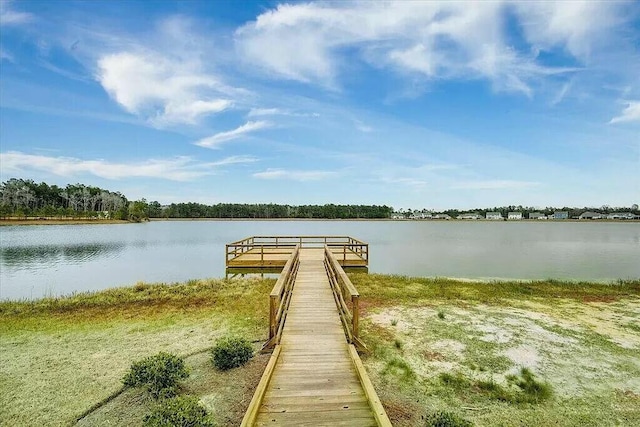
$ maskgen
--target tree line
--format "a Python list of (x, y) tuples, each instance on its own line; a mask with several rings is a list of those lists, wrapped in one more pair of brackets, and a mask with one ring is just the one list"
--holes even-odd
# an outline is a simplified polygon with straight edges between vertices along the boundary
[(238, 204), (222, 203), (211, 205), (196, 203), (176, 203), (163, 207), (157, 202), (150, 202), (149, 216), (155, 218), (222, 218), (279, 219), (375, 219), (389, 218), (393, 211), (393, 207), (370, 205), (338, 205), (334, 204), (316, 205), (301, 205), (297, 206), (274, 204)]
[(9, 217), (26, 218), (30, 217), (53, 218), (94, 218), (128, 220), (128, 219), (137, 220), (142, 219), (144, 203), (129, 202), (125, 196), (119, 192), (114, 192), (97, 187), (89, 186), (82, 184), (69, 184), (64, 187), (49, 185), (44, 182), (36, 183), (32, 180), (12, 178), (0, 185), (0, 217), (5, 218)]
[(25, 218), (31, 217), (44, 218), (95, 218), (139, 221), (149, 218), (236, 218), (277, 219), (297, 218), (316, 219), (373, 219), (390, 218), (393, 207), (369, 205), (338, 205), (332, 204), (316, 205), (242, 204), (221, 203), (210, 205), (198, 203), (174, 203), (164, 207), (157, 201), (148, 202), (144, 199), (130, 202), (122, 193), (82, 184), (69, 184), (63, 187), (21, 179), (12, 178), (0, 185), (0, 218), (12, 217)]

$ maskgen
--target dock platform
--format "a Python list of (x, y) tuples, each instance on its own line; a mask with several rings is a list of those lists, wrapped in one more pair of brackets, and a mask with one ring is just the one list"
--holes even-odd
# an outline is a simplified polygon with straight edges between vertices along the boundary
[[(302, 247), (298, 241), (293, 248), (270, 295), (269, 338), (262, 349), (273, 353), (240, 426), (392, 426), (368, 376), (356, 350), (366, 348), (359, 338), (359, 294), (342, 268), (335, 246)], [(369, 253), (359, 248), (348, 248), (358, 255)], [(367, 245), (358, 240), (343, 245)], [(360, 256), (361, 260), (369, 258)]]

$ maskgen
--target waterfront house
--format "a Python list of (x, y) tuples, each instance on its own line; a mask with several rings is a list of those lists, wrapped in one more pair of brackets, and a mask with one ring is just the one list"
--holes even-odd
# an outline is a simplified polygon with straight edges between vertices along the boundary
[(596, 212), (587, 211), (587, 212), (582, 213), (579, 217), (580, 220), (586, 219), (593, 220), (606, 218), (603, 214)]
[(553, 219), (558, 220), (564, 220), (569, 218), (568, 212), (566, 211), (555, 211), (553, 215)]
[(532, 212), (531, 214), (530, 212), (528, 218), (531, 220), (546, 220), (547, 218), (545, 214), (538, 212)]
[(476, 213), (467, 213), (457, 216), (458, 221), (459, 220), (476, 220), (483, 219), (483, 218), (480, 214)]
[(440, 220), (451, 220), (452, 218), (450, 215), (446, 214), (438, 214), (433, 216), (433, 219)]
[(486, 215), (486, 219), (489, 220), (503, 220), (504, 218), (500, 212), (487, 212)]
[(521, 220), (523, 219), (522, 212), (509, 212), (507, 218), (509, 220)]
[(612, 213), (607, 216), (607, 219), (618, 220), (632, 220), (636, 218), (636, 217), (633, 213), (629, 212), (621, 212), (617, 213)]

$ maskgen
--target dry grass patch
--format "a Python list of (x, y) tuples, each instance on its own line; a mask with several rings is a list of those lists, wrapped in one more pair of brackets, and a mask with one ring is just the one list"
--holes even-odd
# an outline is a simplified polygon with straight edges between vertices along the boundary
[[(586, 289), (575, 289), (574, 284), (550, 283), (475, 283), (405, 278), (373, 275), (371, 284), (362, 276), (355, 277), (360, 294), (380, 291), (362, 322), (362, 336), (373, 351), (363, 359), (375, 386), (395, 425), (416, 425), (426, 414), (439, 411), (458, 413), (480, 426), (562, 425), (579, 426), (640, 425), (640, 411), (637, 397), (640, 393), (640, 332), (628, 325), (640, 324), (640, 293), (637, 281), (611, 284), (586, 284)], [(416, 403), (420, 415), (407, 420), (398, 410), (397, 400)], [(402, 285), (411, 283), (408, 288), (409, 298), (402, 294)], [(404, 343), (398, 349), (397, 341)]]

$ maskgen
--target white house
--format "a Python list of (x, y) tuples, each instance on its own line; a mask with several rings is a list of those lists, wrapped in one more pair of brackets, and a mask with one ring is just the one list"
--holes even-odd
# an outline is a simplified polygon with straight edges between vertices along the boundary
[(529, 219), (532, 220), (545, 220), (547, 219), (546, 215), (539, 212), (531, 212), (533, 213), (529, 213)]
[(487, 212), (486, 215), (486, 219), (489, 220), (503, 220), (504, 218), (500, 212)]
[(618, 220), (631, 220), (635, 219), (635, 215), (633, 213), (629, 212), (623, 212), (619, 213), (612, 213), (607, 216), (607, 219)]
[(467, 213), (457, 216), (458, 221), (459, 220), (476, 220), (483, 219), (483, 218), (480, 214), (476, 213)]
[(438, 214), (433, 216), (433, 219), (440, 220), (450, 220), (451, 218), (451, 216), (447, 214)]
[(521, 220), (523, 219), (522, 212), (509, 212), (507, 218), (509, 220)]

